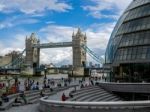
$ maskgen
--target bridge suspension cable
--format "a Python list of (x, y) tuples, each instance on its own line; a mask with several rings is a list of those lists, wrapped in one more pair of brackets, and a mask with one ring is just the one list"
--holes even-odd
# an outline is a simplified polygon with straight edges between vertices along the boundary
[(27, 50), (25, 49), (24, 49), (13, 62), (11, 62), (1, 67), (2, 68), (7, 68), (15, 66), (19, 66), (22, 62), (23, 64), (23, 57), (22, 59), (24, 52)]
[(104, 59), (101, 57), (97, 56), (97, 54), (95, 53), (89, 48), (85, 45), (81, 45), (81, 46), (86, 52), (87, 53), (97, 62), (101, 64), (105, 63), (104, 62)]

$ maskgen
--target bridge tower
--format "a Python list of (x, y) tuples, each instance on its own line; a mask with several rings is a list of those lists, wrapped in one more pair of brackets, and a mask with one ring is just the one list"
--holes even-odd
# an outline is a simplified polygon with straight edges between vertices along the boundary
[(36, 67), (37, 69), (39, 67), (40, 53), (40, 48), (33, 48), (33, 45), (36, 44), (40, 44), (40, 40), (36, 38), (35, 34), (33, 32), (29, 38), (27, 36), (26, 39), (26, 44), (25, 42), (26, 46), (26, 56), (25, 63), (28, 68), (32, 68), (33, 70), (33, 74), (36, 72), (34, 71)]
[(73, 67), (76, 68), (84, 68), (86, 65), (86, 51), (80, 46), (85, 45), (86, 45), (87, 41), (86, 33), (85, 36), (81, 31), (79, 27), (78, 30), (76, 34), (75, 35), (73, 31), (72, 39), (73, 47), (72, 45), (73, 51)]

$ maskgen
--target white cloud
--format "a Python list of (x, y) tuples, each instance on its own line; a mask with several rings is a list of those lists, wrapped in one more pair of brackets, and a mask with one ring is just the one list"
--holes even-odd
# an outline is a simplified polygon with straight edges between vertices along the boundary
[[(41, 43), (56, 42), (71, 42), (72, 40), (72, 36), (73, 30), (75, 30), (77, 29), (70, 26), (66, 26), (54, 25), (49, 25), (45, 27), (40, 29), (40, 34), (42, 34), (42, 37), (40, 37)], [(43, 59), (41, 58), (41, 63), (47, 63), (49, 60), (49, 63), (52, 62), (56, 64), (64, 64), (60, 62), (62, 62), (67, 59), (69, 65), (70, 64), (72, 63), (72, 48), (59, 48), (57, 49), (51, 49), (41, 50), (41, 57), (44, 57)]]
[(67, 60), (69, 65), (70, 64), (72, 63), (72, 49), (70, 48), (61, 48), (55, 49), (57, 48), (53, 48), (51, 49), (47, 49), (41, 50), (40, 58), (41, 57), (40, 63), (46, 64), (53, 63), (58, 65), (62, 65), (65, 63), (60, 63), (64, 60)]
[[(12, 37), (12, 38), (8, 40), (0, 41), (0, 52), (1, 50), (0, 55), (2, 56), (6, 55), (6, 54), (11, 52), (14, 51), (21, 51), (19, 52), (23, 51), (23, 49), (25, 48), (24, 44), (25, 46), (25, 34), (17, 34), (13, 36)], [(2, 38), (1, 36), (0, 38)]]
[[(95, 5), (90, 5), (82, 6), (84, 10), (90, 11), (89, 12), (88, 16), (89, 15), (90, 15), (94, 17), (95, 18), (113, 18), (115, 19), (119, 17), (121, 13), (122, 13), (132, 0), (88, 0), (94, 4)], [(102, 13), (104, 12), (102, 11), (109, 11), (113, 13), (113, 14)]]
[(3, 4), (0, 4), (0, 11), (2, 11), (5, 7)]
[(88, 41), (88, 43), (87, 41), (89, 47), (92, 48), (96, 48), (105, 50), (107, 45), (107, 43), (110, 37), (112, 31), (115, 25), (115, 23), (109, 23), (105, 24), (94, 24), (89, 28), (84, 31), (87, 33)]
[(20, 16), (16, 16), (12, 17), (10, 19), (10, 17), (4, 20), (5, 21), (0, 21), (0, 29), (8, 28), (13, 27), (17, 25), (31, 24), (34, 24), (39, 22), (39, 20), (28, 17)]
[(60, 42), (67, 41), (65, 42), (69, 41), (72, 41), (72, 34), (74, 29), (75, 31), (75, 28), (69, 26), (65, 26), (53, 25), (48, 25), (48, 26), (41, 29), (40, 32), (45, 35), (42, 36), (46, 37), (47, 41), (46, 39), (46, 42)]
[(0, 22), (0, 29), (9, 28), (7, 27), (12, 27), (14, 25), (11, 23), (7, 22), (3, 21), (5, 22)]
[(72, 9), (72, 7), (66, 3), (65, 2), (61, 2), (58, 0), (35, 0), (37, 1), (33, 0), (1, 0), (0, 3), (0, 11), (7, 12), (11, 12), (16, 11), (16, 10), (26, 14), (32, 14), (44, 12), (47, 10), (55, 11), (60, 12), (65, 12), (70, 9)]

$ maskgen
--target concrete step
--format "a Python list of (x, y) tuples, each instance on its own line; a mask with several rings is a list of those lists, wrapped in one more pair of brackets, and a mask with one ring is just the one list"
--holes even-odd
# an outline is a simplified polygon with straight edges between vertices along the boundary
[(79, 94), (75, 96), (72, 96), (74, 97), (69, 100), (71, 101), (79, 101), (77, 100), (87, 95), (93, 94), (99, 92), (100, 92), (102, 91), (98, 89), (98, 90), (91, 91), (85, 92), (81, 94)]
[(120, 99), (114, 99), (109, 101), (123, 101), (123, 100), (119, 98)]
[[(83, 91), (88, 89), (99, 88), (101, 87), (98, 86), (86, 86), (88, 87), (81, 88), (77, 91)], [(79, 87), (80, 87), (80, 86), (79, 85)]]
[(98, 92), (91, 94), (85, 96), (77, 100), (78, 101), (84, 101), (82, 102), (89, 100), (87, 99), (94, 98), (92, 97), (99, 95), (100, 94), (107, 93), (105, 91), (102, 91)]
[(0, 110), (6, 110), (10, 108), (10, 106), (11, 108), (15, 100), (19, 95), (20, 97), (20, 93), (15, 93), (17, 94), (8, 95), (9, 101), (10, 102), (3, 102), (2, 106), (0, 106)]
[(30, 94), (25, 94), (26, 98), (27, 97), (38, 95), (40, 94), (40, 91), (36, 91), (38, 92), (28, 93)]
[(109, 97), (103, 100), (104, 101), (113, 101), (118, 99), (118, 100), (120, 99), (116, 96), (111, 96), (113, 97)]
[(15, 93), (17, 94), (8, 95), (9, 100), (10, 99), (15, 98), (21, 95), (19, 94), (21, 93)]
[(34, 96), (26, 97), (27, 101), (28, 102), (29, 102), (36, 99), (40, 99), (41, 97), (41, 95), (36, 95)]
[(38, 92), (42, 91), (40, 90), (31, 90), (29, 91), (25, 91), (24, 94), (26, 95)]
[(22, 106), (24, 104), (22, 103), (14, 103), (11, 105), (15, 107), (18, 106)]
[(0, 111), (6, 110), (10, 108), (10, 106), (11, 108), (15, 100), (15, 98), (12, 98), (8, 100), (10, 101), (5, 103), (4, 101), (2, 105), (1, 107), (0, 105)]
[(110, 94), (108, 92), (104, 92), (100, 94), (92, 97), (86, 100), (87, 102), (91, 102), (89, 101), (93, 102), (98, 98), (108, 95)]
[(79, 90), (72, 94), (75, 95), (73, 96), (80, 94), (91, 91), (93, 91), (98, 90), (96, 89), (102, 90), (102, 89), (98, 87), (94, 87), (92, 88), (88, 88), (83, 90)]
[(108, 95), (103, 96), (96, 99), (93, 101), (105, 101), (105, 99), (109, 97), (113, 97), (113, 95), (112, 94), (108, 94)]
[(27, 103), (29, 104), (34, 104), (39, 102), (40, 100), (40, 98), (39, 98), (32, 100)]

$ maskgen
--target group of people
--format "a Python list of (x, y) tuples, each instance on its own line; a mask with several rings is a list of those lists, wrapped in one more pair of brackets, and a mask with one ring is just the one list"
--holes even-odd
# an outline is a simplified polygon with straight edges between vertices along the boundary
[[(79, 84), (81, 89), (82, 88), (83, 88), (90, 85), (95, 85), (95, 81), (100, 80), (97, 78), (89, 78), (88, 80), (85, 78), (79, 79), (81, 80), (76, 80), (76, 78), (72, 79), (71, 78), (65, 79), (63, 78), (59, 80), (49, 79), (45, 79), (44, 77), (43, 82), (43, 84), (37, 81), (33, 80), (32, 80), (28, 78), (24, 82), (20, 82), (19, 80), (12, 85), (14, 93), (21, 93), (20, 97), (24, 100), (25, 104), (27, 102), (25, 96), (24, 91), (33, 90), (41, 90), (40, 95), (43, 97), (44, 96), (43, 91), (43, 89), (49, 88), (52, 93), (54, 87), (60, 87), (64, 86), (66, 87), (71, 84), (73, 80)], [(4, 100), (4, 102), (9, 102), (9, 98), (8, 98), (7, 94), (3, 94), (0, 99), (0, 106)], [(69, 97), (73, 97), (72, 92), (70, 92), (68, 97), (66, 97), (65, 93), (62, 94), (62, 101), (67, 101), (65, 100), (69, 98)], [(0, 89), (6, 85), (1, 83), (0, 83)], [(15, 100), (15, 102), (20, 102), (17, 97)]]
[(28, 77), (28, 79), (24, 81), (24, 89), (25, 91), (30, 90), (39, 90), (40, 89), (39, 86), (39, 82), (34, 80), (30, 80)]

